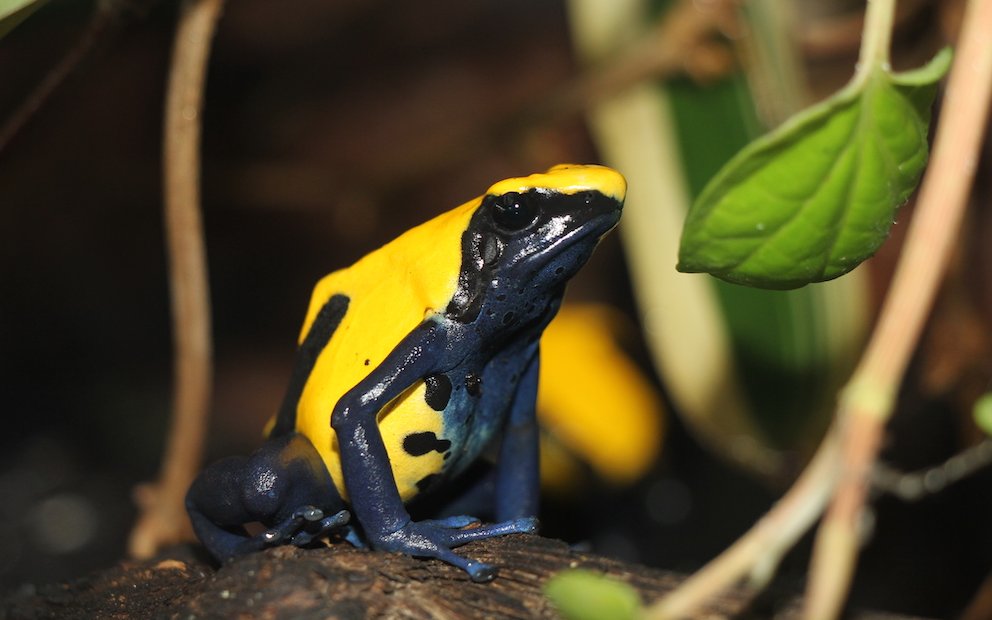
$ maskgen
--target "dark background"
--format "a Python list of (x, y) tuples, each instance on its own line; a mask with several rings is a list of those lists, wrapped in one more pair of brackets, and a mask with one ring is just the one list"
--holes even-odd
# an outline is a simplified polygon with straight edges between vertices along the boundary
[[(250, 450), (280, 400), (311, 287), (321, 277), (421, 221), (478, 194), (496, 179), (532, 172), (562, 161), (599, 160), (581, 118), (562, 118), (518, 132), (494, 132), (506, 118), (541, 101), (578, 72), (570, 50), (564, 6), (558, 2), (432, 0), (404, 4), (354, 0), (332, 2), (243, 0), (229, 3), (220, 24), (209, 71), (203, 132), (203, 199), (214, 323), (216, 380), (209, 450), (211, 457)], [(7, 588), (74, 577), (120, 559), (132, 518), (131, 487), (155, 476), (170, 404), (171, 343), (161, 208), (162, 105), (176, 11), (172, 2), (122, 2), (82, 63), (6, 145), (0, 145), (0, 399), (6, 431), (0, 435), (0, 585)], [(611, 491), (592, 484), (583, 498), (548, 502), (547, 533), (590, 545), (598, 552), (666, 568), (691, 571), (720, 551), (760, 516), (782, 489), (764, 484), (708, 455), (669, 417), (663, 459), (650, 477), (632, 489)], [(986, 471), (915, 505), (884, 498), (876, 503), (875, 533), (862, 558), (853, 597), (857, 605), (946, 617), (962, 607), (992, 566), (990, 474)], [(942, 363), (961, 376), (988, 383), (989, 252), (990, 218), (987, 208), (973, 217), (950, 284), (892, 430), (888, 458), (909, 469), (937, 463), (970, 440), (954, 381), (938, 391), (919, 386)], [(92, 15), (90, 2), (64, 2), (45, 7), (0, 42), (0, 121), (7, 118), (53, 65), (75, 46)], [(612, 236), (571, 289), (572, 299), (607, 300), (634, 315), (617, 237)], [(800, 588), (808, 542), (786, 560), (780, 581), (785, 588)], [(903, 28), (902, 44), (911, 46), (914, 32), (931, 27), (942, 3)], [(812, 64), (829, 84), (837, 70), (823, 59)], [(876, 269), (882, 282), (895, 251), (887, 247)], [(850, 67), (852, 48), (843, 48), (827, 60)], [(987, 187), (989, 166), (983, 166), (979, 186)], [(963, 338), (969, 343), (968, 356), (956, 353)]]

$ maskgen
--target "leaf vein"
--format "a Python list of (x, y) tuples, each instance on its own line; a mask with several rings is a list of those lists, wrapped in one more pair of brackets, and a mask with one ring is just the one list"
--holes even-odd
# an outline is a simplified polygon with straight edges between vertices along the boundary
[[(830, 263), (839, 242), (841, 235), (853, 209), (852, 198), (860, 182), (861, 164), (864, 158), (864, 151), (868, 140), (859, 139), (855, 148), (855, 159), (852, 178), (845, 188), (844, 203), (840, 217), (827, 245), (828, 250), (824, 254), (824, 259), (818, 274), (818, 279), (822, 279)], [(867, 118), (869, 117), (871, 108), (868, 102), (870, 91), (866, 91), (862, 99), (858, 111), (858, 116), (853, 134), (861, 135)], [(883, 147), (880, 151), (885, 151)]]
[[(815, 188), (808, 197), (802, 201), (801, 205), (769, 235), (766, 242), (759, 245), (751, 250), (734, 265), (732, 269), (738, 269), (753, 258), (762, 248), (766, 247), (785, 229), (805, 212), (812, 203), (814, 198), (818, 195)], [(842, 149), (838, 157), (834, 158), (823, 177), (824, 181), (821, 186), (830, 180), (837, 171), (847, 149)], [(852, 125), (843, 142), (845, 145), (855, 135), (860, 125), (860, 113), (858, 118)], [(762, 189), (768, 193), (767, 187)]]

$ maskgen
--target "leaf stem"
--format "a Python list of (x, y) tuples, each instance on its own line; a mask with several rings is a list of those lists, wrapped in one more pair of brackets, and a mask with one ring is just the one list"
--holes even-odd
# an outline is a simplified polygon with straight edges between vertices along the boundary
[(856, 85), (863, 83), (876, 69), (880, 68), (888, 72), (890, 68), (889, 57), (895, 11), (895, 0), (868, 0), (863, 30), (861, 47), (855, 76), (853, 81)]

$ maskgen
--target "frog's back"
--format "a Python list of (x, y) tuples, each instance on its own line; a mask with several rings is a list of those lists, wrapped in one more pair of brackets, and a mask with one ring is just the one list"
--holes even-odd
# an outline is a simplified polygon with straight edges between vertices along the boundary
[[(321, 310), (332, 298), (345, 306), (344, 313), (327, 344), (319, 354), (297, 404), (295, 429), (309, 438), (321, 456), (341, 496), (347, 499), (341, 471), (339, 447), (330, 423), (330, 417), (339, 399), (369, 374), (403, 339), (425, 319), (445, 311), (457, 288), (462, 259), (461, 240), (479, 200), (473, 200), (411, 230), (347, 268), (326, 276), (315, 287), (300, 337), (301, 342), (305, 339)], [(401, 496), (407, 500), (418, 492), (417, 483), (444, 468), (443, 452), (433, 451), (413, 458), (403, 450), (403, 439), (414, 433), (434, 433), (435, 438), (442, 436), (443, 416), (426, 404), (424, 382), (419, 382), (380, 414), (380, 427)]]

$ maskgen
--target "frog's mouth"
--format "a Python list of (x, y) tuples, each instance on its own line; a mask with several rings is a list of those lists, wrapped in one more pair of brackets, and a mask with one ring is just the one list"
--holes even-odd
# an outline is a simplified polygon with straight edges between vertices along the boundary
[(589, 259), (601, 240), (618, 225), (621, 211), (618, 207), (614, 212), (603, 213), (588, 220), (583, 224), (563, 235), (529, 259), (533, 266), (529, 269), (534, 286), (563, 283), (575, 275)]
[(548, 257), (547, 263), (553, 262), (556, 256), (570, 251), (571, 247), (587, 241), (593, 236), (596, 240), (590, 244), (590, 253), (600, 241), (618, 225), (622, 211), (618, 205), (615, 211), (601, 214), (589, 219), (585, 223), (562, 235), (551, 244), (539, 252), (538, 256)]

